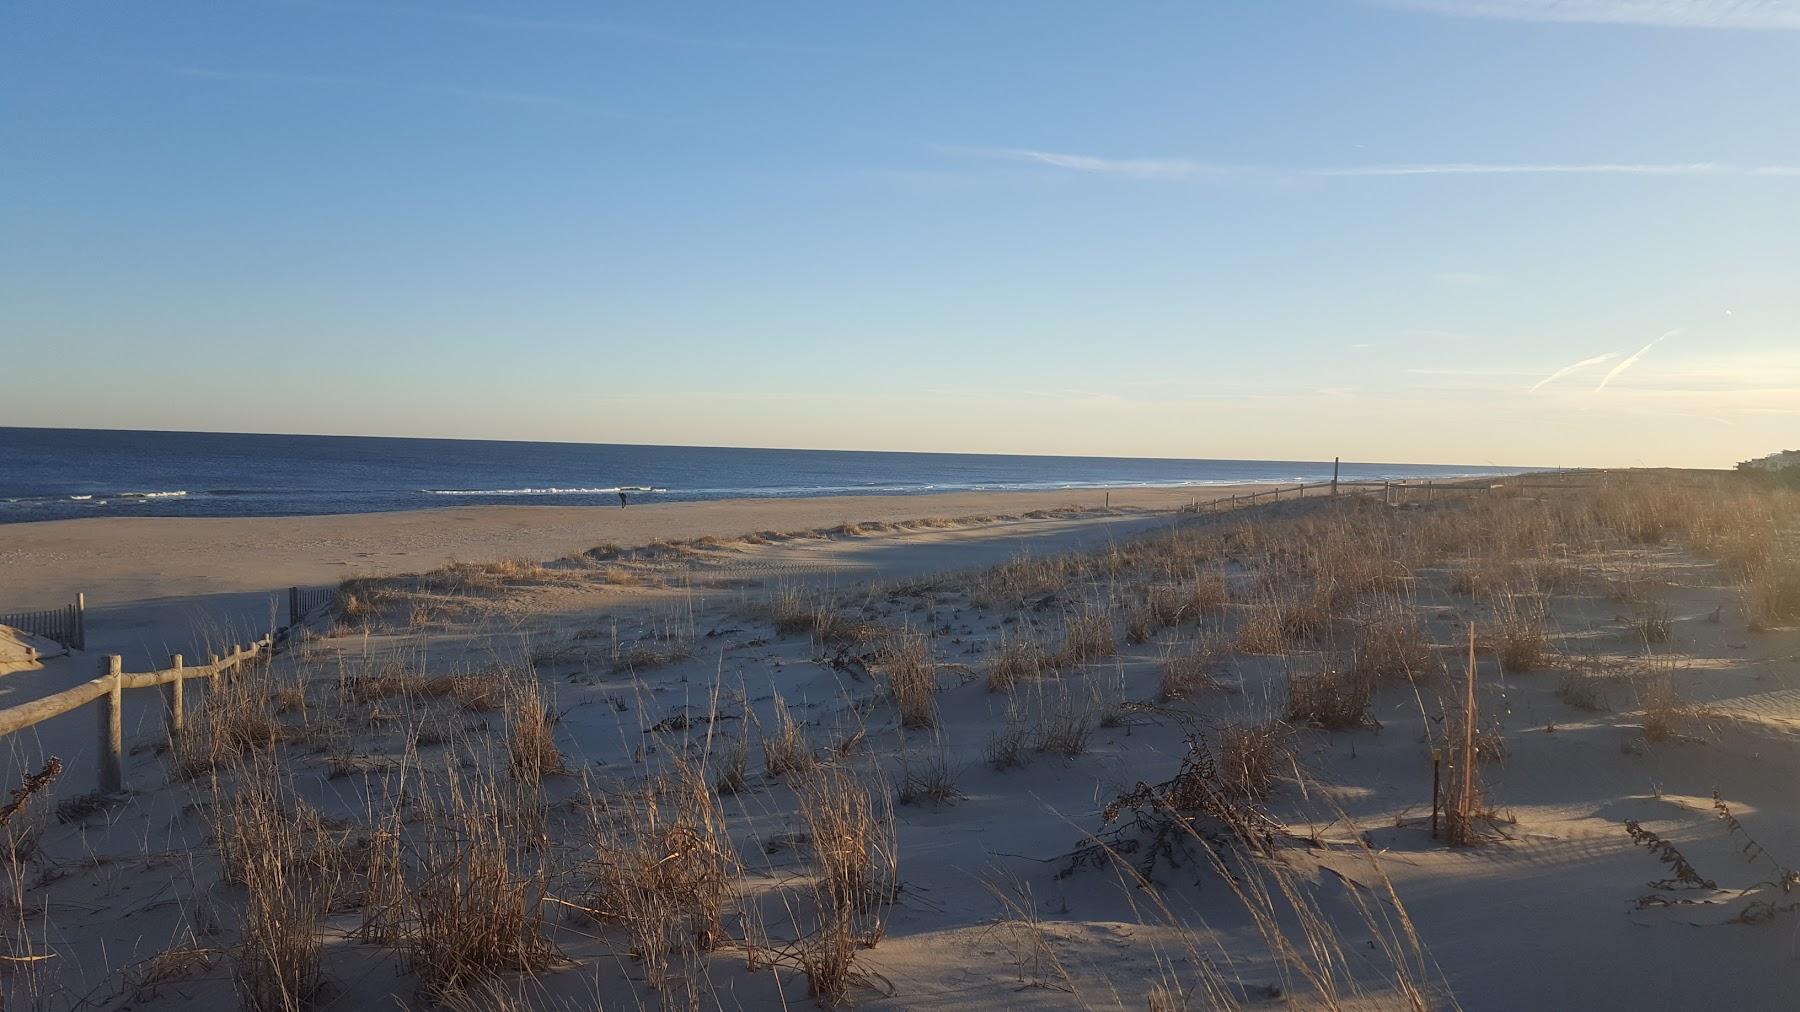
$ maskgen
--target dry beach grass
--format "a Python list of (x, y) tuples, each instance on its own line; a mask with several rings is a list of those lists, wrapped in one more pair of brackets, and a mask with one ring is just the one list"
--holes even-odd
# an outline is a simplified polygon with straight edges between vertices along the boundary
[[(1533, 1004), (1656, 1003), (1647, 967), (1679, 959), (1687, 969), (1666, 1000), (1704, 993), (1731, 1007), (1774, 1007), (1792, 979), (1800, 821), (1790, 790), (1800, 763), (1799, 505), (1795, 493), (1675, 472), (1532, 477), (1461, 495), (1328, 500), (1159, 519), (1130, 538), (885, 580), (708, 584), (783, 544), (774, 534), (346, 582), (335, 615), (290, 653), (202, 694), (180, 740), (149, 743), (132, 758), (130, 798), (44, 828), (12, 857), (8, 953), (48, 958), (7, 969), (8, 1000), (54, 1008), (233, 1003), (260, 1010), (418, 1004), (458, 1007), (790, 1007), (808, 1005), (1185, 1008), (1507, 1008)], [(835, 538), (939, 537), (954, 524), (837, 530)], [(1530, 975), (1501, 974), (1530, 938), (1552, 941)], [(1590, 939), (1633, 944), (1617, 966), (1578, 956)], [(1671, 851), (1693, 875), (1657, 882)], [(129, 921), (135, 950), (82, 941), (117, 937)]]

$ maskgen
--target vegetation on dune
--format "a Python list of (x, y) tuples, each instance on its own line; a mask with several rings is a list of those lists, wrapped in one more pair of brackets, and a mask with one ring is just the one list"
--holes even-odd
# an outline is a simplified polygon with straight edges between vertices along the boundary
[[(650, 557), (733, 552), (794, 535), (699, 541), (646, 553), (607, 546), (570, 561), (449, 566), (417, 577), (346, 581), (338, 593), (338, 632), (201, 693), (185, 730), (166, 743), (167, 793), (206, 815), (207, 835), (190, 860), (228, 908), (204, 947), (172, 946), (154, 981), (199, 975), (213, 958), (247, 1009), (304, 1009), (329, 992), (346, 937), (392, 951), (409, 984), (428, 1002), (482, 1004), (510, 983), (578, 974), (641, 1004), (707, 1005), (721, 960), (735, 961), (827, 1006), (905, 988), (869, 965), (916, 880), (902, 874), (901, 828), (923, 840), (937, 822), (999, 810), (1009, 792), (1103, 782), (1099, 818), (1043, 820), (1038, 864), (1011, 859), (994, 929), (1019, 950), (1020, 975), (1045, 986), (1161, 1007), (1248, 1007), (1263, 997), (1235, 967), (1262, 965), (1291, 1000), (1328, 1007), (1453, 1005), (1368, 840), (1378, 831), (1411, 848), (1488, 845), (1507, 832), (1503, 767), (1574, 726), (1621, 728), (1624, 750), (1699, 748), (1720, 715), (1681, 651), (1714, 622), (1736, 637), (1777, 636), (1800, 621), (1799, 492), (1696, 475), (1582, 475), (1457, 497), (1326, 500), (1182, 521), (1090, 552), (1023, 556), (983, 570), (852, 589), (787, 588), (745, 597), (710, 630), (694, 605), (534, 639), (512, 657), (433, 654), (470, 601), (495, 609), (580, 580), (613, 595)], [(1061, 959), (1046, 922), (1092, 914), (1055, 912), (1028, 893), (1075, 875), (1112, 875), (1158, 937), (1154, 979), (1109, 979), (1103, 967)], [(39, 955), (60, 944), (39, 920), (59, 877), (28, 874), (45, 836), (10, 823), (11, 953)], [(1745, 924), (1790, 914), (1798, 880), (1719, 798), (1717, 819), (1762, 877), (1743, 892)], [(1717, 888), (1651, 819), (1625, 830), (1670, 870), (1646, 906)], [(1400, 815), (1354, 777), (1345, 755), (1416, 752)], [(1194, 904), (1234, 904), (1250, 933), (1215, 936), (1193, 917)], [(1363, 863), (1359, 885), (1317, 873), (1327, 858)], [(1528, 690), (1539, 725), (1526, 728), (1509, 709)], [(939, 912), (922, 890), (908, 923)], [(1438, 802), (1417, 790), (1437, 761)], [(1702, 590), (1719, 603), (1695, 613)]]

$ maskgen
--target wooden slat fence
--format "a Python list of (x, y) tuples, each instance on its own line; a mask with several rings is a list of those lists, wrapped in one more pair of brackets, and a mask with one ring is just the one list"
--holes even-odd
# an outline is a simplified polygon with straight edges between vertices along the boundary
[[(184, 732), (185, 682), (231, 675), (245, 664), (268, 661), (281, 651), (309, 615), (334, 604), (334, 592), (328, 588), (289, 588), (289, 622), (249, 644), (236, 644), (225, 656), (212, 656), (206, 665), (187, 666), (181, 654), (171, 655), (168, 668), (139, 673), (124, 673), (120, 655), (105, 655), (99, 658), (99, 678), (44, 697), (0, 710), (0, 738), (97, 702), (98, 754), (98, 790), (105, 795), (124, 791), (122, 715), (124, 690), (160, 687), (163, 691), (168, 732), (174, 738)], [(42, 635), (49, 635), (11, 621), (16, 616), (0, 616), (0, 622)]]
[(288, 610), (290, 626), (302, 624), (312, 613), (335, 606), (336, 592), (333, 588), (325, 587), (303, 588), (290, 586)]
[(1253, 493), (1240, 493), (1196, 503), (1193, 511), (1205, 513), (1228, 511), (1242, 507), (1286, 500), (1319, 497), (1380, 497), (1389, 505), (1422, 500), (1430, 503), (1441, 493), (1486, 492), (1502, 486), (1498, 484), (1459, 482), (1440, 484), (1432, 480), (1416, 481), (1393, 481), (1360, 480), (1356, 481), (1324, 481), (1291, 485), (1279, 485)]
[(71, 649), (85, 649), (85, 595), (79, 595), (76, 602), (66, 606), (49, 610), (0, 613), (0, 624), (53, 641)]

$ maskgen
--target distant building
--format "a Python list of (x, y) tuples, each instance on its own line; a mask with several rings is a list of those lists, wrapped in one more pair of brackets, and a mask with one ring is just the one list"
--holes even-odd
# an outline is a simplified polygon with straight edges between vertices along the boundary
[(1764, 457), (1742, 462), (1737, 465), (1738, 470), (1743, 471), (1778, 473), (1784, 475), (1800, 474), (1800, 450), (1785, 450)]

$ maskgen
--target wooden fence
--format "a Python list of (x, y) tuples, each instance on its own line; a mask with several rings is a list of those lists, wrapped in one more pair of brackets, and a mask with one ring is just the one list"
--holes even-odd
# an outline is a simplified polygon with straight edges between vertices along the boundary
[(332, 606), (336, 599), (336, 591), (332, 588), (310, 588), (290, 587), (288, 594), (288, 613), (290, 626), (298, 626), (314, 611)]
[(167, 726), (171, 736), (179, 737), (184, 728), (184, 685), (187, 680), (215, 678), (235, 671), (239, 666), (272, 657), (288, 636), (285, 628), (247, 645), (235, 645), (225, 657), (214, 656), (205, 666), (187, 667), (181, 654), (171, 655), (169, 668), (143, 673), (123, 673), (121, 656), (108, 654), (99, 659), (100, 677), (46, 697), (0, 710), (0, 736), (8, 735), (98, 701), (98, 791), (104, 795), (123, 791), (123, 690), (163, 687)]
[(85, 649), (85, 594), (79, 594), (75, 603), (59, 608), (40, 611), (26, 611), (0, 614), (0, 624), (56, 642), (67, 648), (78, 650)]
[[(162, 688), (168, 732), (173, 739), (183, 734), (185, 721), (185, 682), (197, 679), (211, 679), (229, 675), (245, 664), (269, 660), (284, 648), (292, 634), (312, 612), (329, 606), (334, 600), (331, 589), (289, 587), (289, 624), (278, 628), (251, 643), (234, 645), (227, 655), (211, 657), (206, 665), (188, 667), (180, 654), (171, 655), (168, 668), (142, 673), (124, 673), (120, 655), (105, 655), (99, 658), (99, 678), (44, 697), (0, 710), (0, 738), (97, 702), (98, 789), (103, 795), (124, 791), (123, 692), (127, 689)], [(0, 616), (0, 620), (12, 626), (9, 616)], [(83, 629), (78, 617), (75, 628)]]
[(1359, 480), (1355, 481), (1325, 481), (1273, 487), (1253, 493), (1240, 493), (1205, 501), (1197, 501), (1190, 511), (1205, 513), (1227, 511), (1246, 506), (1267, 502), (1318, 497), (1380, 497), (1389, 505), (1422, 499), (1426, 502), (1433, 502), (1439, 494), (1450, 493), (1484, 492), (1500, 486), (1495, 484), (1460, 481), (1441, 485), (1432, 480), (1416, 481), (1393, 481)]

